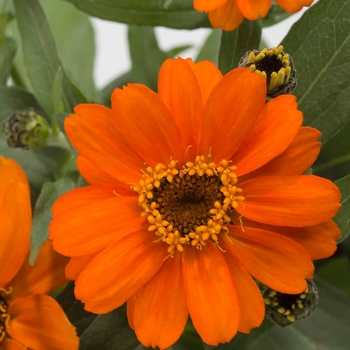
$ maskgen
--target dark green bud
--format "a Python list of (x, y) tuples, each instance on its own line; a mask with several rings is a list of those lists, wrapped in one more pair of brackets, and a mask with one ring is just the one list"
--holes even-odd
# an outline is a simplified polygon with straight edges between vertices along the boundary
[(297, 294), (286, 294), (277, 292), (269, 288), (265, 287), (262, 292), (266, 310), (266, 315), (275, 323), (283, 327), (293, 324), (295, 321), (303, 319), (309, 316), (316, 308), (318, 301), (318, 291), (315, 283), (311, 280), (307, 280), (307, 288), (303, 293)]
[(274, 47), (270, 49), (265, 48), (261, 51), (257, 50), (253, 50), (246, 52), (239, 62), (239, 67), (248, 67), (251, 71), (259, 74), (265, 78), (267, 86), (267, 98), (273, 98), (283, 94), (288, 94), (292, 92), (296, 86), (296, 72), (293, 61), (291, 56), (283, 51), (283, 46), (281, 45), (277, 48)]
[(6, 136), (7, 134), (7, 142), (10, 147), (14, 148), (33, 149), (41, 147), (45, 144), (47, 139), (51, 133), (51, 129), (45, 118), (39, 114), (32, 108), (29, 108), (25, 110), (15, 112), (3, 123), (3, 131)]

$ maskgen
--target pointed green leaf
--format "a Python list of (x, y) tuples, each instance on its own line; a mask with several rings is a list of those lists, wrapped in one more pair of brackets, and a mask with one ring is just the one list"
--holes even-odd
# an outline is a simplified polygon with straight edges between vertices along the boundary
[(320, 279), (315, 280), (319, 291), (319, 305), (309, 318), (297, 322), (291, 326), (283, 328), (275, 326), (269, 330), (255, 341), (247, 350), (321, 350), (345, 350), (349, 348), (350, 340), (350, 299), (333, 287)]
[(260, 41), (261, 35), (261, 27), (258, 21), (251, 21), (245, 20), (238, 28), (233, 31), (228, 32), (224, 31), (222, 32), (221, 45), (219, 53), (219, 68), (224, 75), (231, 70), (237, 67), (240, 60), (243, 55), (249, 50), (258, 49)]
[(209, 60), (215, 64), (216, 65), (218, 65), (218, 58), (221, 42), (221, 30), (213, 30), (208, 36), (206, 40), (200, 50), (197, 56), (195, 61)]
[(350, 23), (349, 19), (350, 7), (350, 1), (326, 0), (321, 0), (306, 11), (302, 17), (292, 28), (282, 43), (285, 51), (292, 56), (296, 67), (298, 84), (294, 92), (298, 98), (299, 108), (304, 112), (304, 124), (312, 126), (322, 131), (322, 142), (326, 141), (336, 134), (350, 118), (350, 71), (347, 67), (350, 57)]
[[(32, 86), (37, 96), (44, 107), (48, 114), (53, 114), (51, 99), (51, 93), (53, 86), (56, 72), (62, 65), (58, 56), (55, 42), (40, 3), (36, 0), (14, 0), (18, 26), (22, 40), (22, 46), (24, 59), (26, 70)], [(65, 74), (62, 67), (63, 75), (62, 81), (63, 91), (63, 97), (66, 111), (71, 111), (74, 106), (81, 102), (85, 102), (85, 99), (78, 89), (70, 81)]]
[(10, 75), (11, 70), (16, 51), (17, 47), (17, 45), (14, 39), (7, 37), (2, 37), (0, 33), (0, 68), (1, 66), (0, 73), (0, 86), (5, 85)]
[(349, 234), (350, 232), (350, 214), (349, 216), (350, 210), (350, 175), (349, 175), (339, 180), (335, 181), (335, 183), (339, 188), (342, 194), (341, 202), (342, 206), (337, 214), (334, 219), (335, 222), (338, 226), (341, 232), (343, 241)]
[(75, 299), (74, 294), (74, 283), (69, 283), (63, 291), (58, 295), (56, 299), (62, 307), (71, 323), (77, 328), (77, 332), (80, 338), (80, 350), (89, 350), (93, 349), (106, 350), (133, 350), (140, 349), (138, 341), (133, 330), (129, 327), (126, 315), (126, 307), (123, 306), (107, 314), (98, 315), (90, 313), (84, 310), (83, 304)]
[(54, 182), (46, 182), (44, 183), (40, 194), (35, 205), (33, 216), (33, 220), (31, 234), (31, 247), (29, 260), (30, 264), (34, 264), (36, 258), (41, 246), (48, 238), (49, 234), (48, 229), (50, 222), (52, 219), (51, 210), (52, 206), (57, 199), (59, 197), (63, 194), (76, 187), (78, 176), (78, 172), (75, 179), (70, 176), (66, 176)]
[(78, 85), (84, 94), (90, 100), (94, 100), (95, 96), (95, 88), (93, 78), (93, 73), (95, 53), (95, 37), (93, 28), (88, 16), (77, 9), (69, 3), (58, 0), (39, 0), (45, 12), (49, 24), (56, 42), (59, 56), (66, 71)]
[(206, 14), (197, 12), (193, 7), (193, 0), (153, 0), (151, 1), (129, 0), (67, 0), (82, 10), (93, 16), (108, 20), (129, 24), (156, 26), (163, 26), (171, 28), (186, 29), (191, 29), (203, 27), (211, 27)]
[(129, 26), (128, 34), (130, 55), (132, 63), (132, 74), (133, 82), (144, 84), (154, 90), (157, 90), (158, 73), (161, 65), (168, 56), (159, 48), (153, 27), (147, 27)]

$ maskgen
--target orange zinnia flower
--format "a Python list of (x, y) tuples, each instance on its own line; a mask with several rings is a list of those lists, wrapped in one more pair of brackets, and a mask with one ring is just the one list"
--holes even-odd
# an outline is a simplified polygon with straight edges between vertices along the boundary
[[(221, 28), (227, 31), (233, 30), (241, 24), (244, 18), (251, 20), (255, 20), (261, 17), (266, 17), (271, 5), (272, 0), (194, 0), (194, 7), (197, 11), (204, 12), (208, 12), (210, 22), (214, 28)], [(300, 11), (305, 6), (310, 6), (314, 0), (276, 0), (277, 4), (289, 13), (294, 13)]]
[(90, 186), (79, 188), (64, 195), (54, 204), (50, 233), (55, 250), (72, 258), (66, 269), (67, 277), (75, 280), (75, 296), (85, 303), (85, 308), (95, 313), (106, 313), (128, 302), (128, 321), (143, 345), (164, 348), (171, 346), (182, 333), (189, 314), (202, 339), (212, 345), (228, 341), (239, 331), (246, 333), (261, 324), (264, 316), (264, 303), (253, 277), (277, 291), (285, 293), (300, 293), (306, 289), (306, 279), (313, 278), (313, 260), (331, 255), (336, 247), (334, 239), (339, 237), (339, 230), (331, 220), (338, 210), (340, 194), (336, 186), (329, 181), (312, 175), (302, 175), (314, 161), (319, 152), (319, 131), (309, 127), (302, 127), (302, 113), (297, 110), (296, 98), (291, 95), (280, 96), (266, 103), (266, 80), (245, 68), (235, 69), (223, 77), (219, 70), (209, 61), (197, 63), (179, 58), (165, 61), (160, 70), (158, 95), (143, 85), (131, 84), (112, 93), (112, 110), (96, 104), (81, 104), (75, 108), (75, 113), (64, 121), (67, 135), (78, 152), (78, 168)]
[(38, 256), (36, 263), (31, 267), (27, 261), (29, 252), (31, 221), (31, 211), (29, 191), (29, 187), (26, 176), (20, 166), (13, 159), (5, 159), (0, 155), (0, 196), (2, 232), (0, 246), (0, 348), (6, 350), (45, 349), (52, 350), (78, 350), (79, 341), (74, 328), (69, 322), (59, 304), (52, 298), (43, 294), (65, 283), (64, 267), (68, 259), (54, 252), (49, 241), (44, 244)]

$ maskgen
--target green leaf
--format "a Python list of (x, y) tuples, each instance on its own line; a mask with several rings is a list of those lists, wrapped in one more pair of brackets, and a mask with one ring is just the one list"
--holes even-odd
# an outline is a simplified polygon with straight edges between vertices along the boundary
[(350, 210), (350, 175), (349, 175), (339, 180), (335, 181), (335, 183), (339, 188), (342, 194), (341, 203), (342, 206), (337, 214), (334, 218), (335, 222), (338, 226), (342, 235), (341, 241), (343, 240), (349, 235), (350, 231), (350, 214), (349, 216)]
[[(51, 98), (51, 90), (52, 92), (55, 76), (57, 71), (62, 65), (58, 56), (56, 46), (44, 13), (38, 0), (14, 0), (18, 26), (22, 40), (23, 55), (27, 73), (31, 84), (37, 96), (49, 115), (53, 114)], [(86, 101), (82, 94), (71, 82), (67, 77), (62, 67), (63, 76), (62, 79), (63, 95), (62, 97), (64, 101), (66, 111), (71, 111), (74, 106), (81, 102)]]
[(224, 31), (222, 32), (221, 45), (219, 53), (219, 68), (223, 74), (227, 73), (231, 70), (237, 67), (240, 60), (243, 55), (249, 50), (258, 49), (260, 41), (261, 33), (261, 27), (258, 21), (252, 21), (244, 20), (242, 24), (238, 28), (233, 31), (228, 32)]
[(66, 176), (54, 182), (45, 182), (42, 187), (42, 189), (35, 206), (33, 216), (33, 220), (31, 234), (31, 247), (29, 260), (30, 264), (34, 264), (35, 261), (41, 246), (48, 238), (49, 234), (48, 229), (52, 217), (51, 212), (52, 206), (57, 199), (59, 197), (63, 194), (76, 187), (76, 181), (70, 176)]
[(107, 314), (97, 315), (85, 311), (81, 302), (76, 300), (74, 296), (74, 283), (69, 283), (63, 291), (58, 295), (56, 299), (62, 307), (71, 323), (77, 328), (77, 332), (80, 338), (80, 350), (89, 350), (93, 349), (106, 350), (134, 350), (139, 344), (134, 332), (129, 326), (126, 315), (126, 307), (123, 306)]
[(122, 23), (139, 25), (160, 26), (182, 29), (191, 29), (203, 27), (211, 27), (206, 14), (197, 12), (193, 7), (193, 0), (172, 0), (168, 1), (162, 0), (143, 1), (137, 0), (67, 0), (83, 11), (93, 16), (108, 20)]
[(313, 170), (315, 174), (334, 180), (344, 177), (350, 173), (350, 150), (349, 143), (350, 125), (349, 121), (343, 128), (322, 147), (321, 152), (318, 158), (313, 166)]
[(129, 26), (128, 34), (129, 48), (132, 64), (132, 74), (133, 82), (144, 84), (154, 90), (157, 90), (158, 74), (161, 65), (168, 56), (162, 51), (159, 49), (153, 27), (145, 27)]
[(7, 37), (2, 37), (0, 33), (0, 68), (1, 66), (0, 73), (0, 86), (2, 85), (6, 85), (6, 83), (10, 74), (17, 47), (17, 45), (14, 39)]
[(218, 55), (221, 43), (221, 30), (213, 30), (208, 36), (206, 40), (200, 50), (195, 60), (196, 62), (204, 60), (209, 60), (215, 64), (216, 65), (218, 65)]
[(341, 289), (350, 299), (350, 285), (349, 281), (350, 271), (350, 262), (348, 258), (344, 256), (336, 258), (328, 259), (327, 258), (327, 262), (320, 267), (317, 272), (317, 276), (318, 276), (335, 287)]
[(297, 322), (291, 326), (283, 328), (275, 326), (269, 330), (255, 341), (252, 345), (248, 347), (248, 350), (308, 350), (345, 350), (349, 348), (350, 340), (350, 299), (333, 287), (320, 279), (316, 279), (315, 281), (319, 290), (319, 305), (309, 318)]
[(350, 118), (350, 70), (346, 68), (350, 58), (350, 23), (349, 19), (350, 7), (350, 1), (326, 0), (321, 0), (310, 8), (292, 28), (282, 43), (285, 51), (292, 56), (296, 67), (298, 84), (294, 92), (298, 98), (299, 108), (304, 112), (304, 125), (310, 125), (320, 130), (323, 134), (321, 140), (325, 142), (335, 135)]
[(90, 100), (95, 100), (95, 88), (93, 78), (93, 73), (95, 53), (95, 34), (91, 22), (86, 14), (83, 13), (70, 4), (59, 0), (39, 0), (42, 6), (56, 42), (59, 56), (66, 71), (77, 84), (84, 94)]

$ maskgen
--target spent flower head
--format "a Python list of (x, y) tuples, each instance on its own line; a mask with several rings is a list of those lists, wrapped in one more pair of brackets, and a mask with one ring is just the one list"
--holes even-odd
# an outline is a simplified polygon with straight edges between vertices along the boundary
[(295, 71), (293, 60), (291, 56), (283, 51), (283, 47), (281, 44), (278, 48), (274, 47), (270, 49), (265, 48), (262, 50), (252, 50), (245, 53), (238, 64), (239, 67), (248, 67), (251, 71), (259, 74), (266, 80), (267, 88), (267, 97), (270, 98), (276, 97), (282, 94), (291, 93), (297, 85), (296, 74), (296, 69)]
[(42, 147), (46, 142), (46, 141), (51, 134), (51, 129), (46, 119), (32, 108), (28, 108), (22, 111), (17, 111), (7, 118), (3, 125), (3, 131), (7, 138), (7, 142), (9, 146), (14, 148), (33, 149)]

